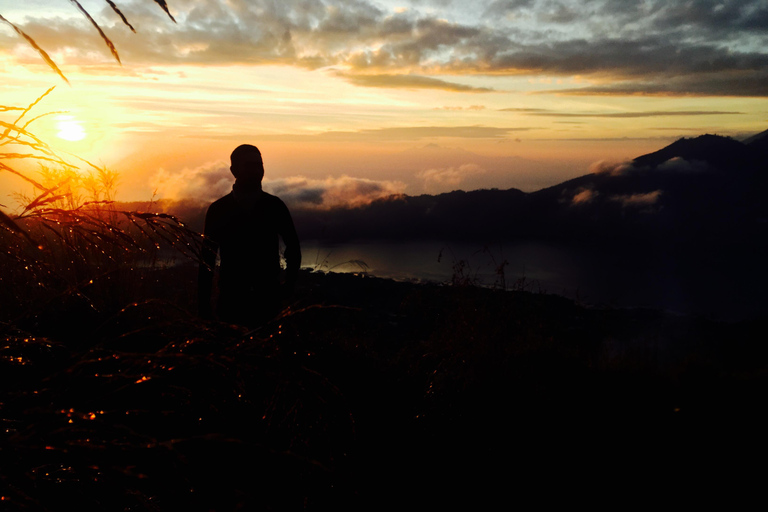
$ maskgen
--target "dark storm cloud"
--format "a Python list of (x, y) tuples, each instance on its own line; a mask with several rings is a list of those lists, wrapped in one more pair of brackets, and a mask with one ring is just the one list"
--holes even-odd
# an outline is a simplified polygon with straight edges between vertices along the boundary
[(719, 32), (746, 31), (768, 31), (768, 4), (761, 0), (732, 1), (712, 0), (693, 0), (685, 2), (670, 2), (665, 11), (665, 15), (654, 20), (656, 26), (660, 28), (695, 27)]
[[(363, 86), (441, 88), (472, 92), (475, 88), (443, 84), (435, 75), (475, 74), (580, 76), (591, 81), (586, 87), (551, 91), (566, 94), (635, 94), (768, 96), (768, 5), (765, 1), (655, 0), (630, 2), (623, 0), (520, 0), (480, 2), (475, 23), (472, 16), (460, 16), (467, 5), (447, 2), (444, 12), (457, 14), (441, 20), (440, 9), (421, 11), (417, 8), (394, 13), (365, 0), (305, 0), (285, 2), (262, 0), (199, 0), (178, 15), (179, 22), (176, 26), (149, 2), (127, 4), (124, 11), (140, 33), (132, 35), (109, 9), (98, 18), (121, 52), (122, 59), (135, 65), (186, 64), (280, 64), (317, 68), (334, 65), (346, 68), (343, 78)], [(21, 22), (21, 27), (49, 51), (66, 49), (66, 64), (99, 65), (108, 59), (102, 42), (85, 21), (73, 18)], [(24, 45), (9, 32), (1, 33), (0, 42), (6, 49)], [(410, 2), (417, 7), (435, 2)]]

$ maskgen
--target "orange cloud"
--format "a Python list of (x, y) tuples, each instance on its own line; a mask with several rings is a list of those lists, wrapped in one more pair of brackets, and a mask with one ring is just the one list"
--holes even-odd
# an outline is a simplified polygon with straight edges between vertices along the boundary
[(328, 209), (342, 207), (356, 207), (365, 205), (379, 199), (402, 194), (406, 186), (403, 182), (395, 181), (380, 181), (358, 178), (343, 175), (336, 178), (314, 179), (298, 176), (274, 180), (264, 180), (264, 190), (276, 195), (292, 207), (315, 209)]
[(571, 203), (573, 205), (577, 205), (586, 204), (590, 202), (600, 194), (592, 189), (580, 189), (573, 197)]
[(465, 164), (458, 167), (453, 167), (437, 169), (427, 169), (418, 173), (417, 177), (424, 180), (425, 189), (431, 190), (438, 186), (457, 186), (470, 177), (485, 173), (486, 170), (475, 164)]
[(607, 174), (613, 176), (617, 176), (625, 174), (635, 168), (632, 161), (612, 162), (601, 160), (590, 165), (589, 170), (590, 173), (599, 174)]
[(627, 195), (616, 195), (609, 198), (612, 201), (619, 202), (625, 207), (640, 207), (651, 206), (656, 204), (662, 193), (661, 189), (650, 192)]

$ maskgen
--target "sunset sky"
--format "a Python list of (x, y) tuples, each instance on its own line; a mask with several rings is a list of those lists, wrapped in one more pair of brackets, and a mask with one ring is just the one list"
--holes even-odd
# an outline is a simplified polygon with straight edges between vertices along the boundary
[[(0, 105), (27, 105), (55, 84), (56, 88), (34, 111), (68, 111), (43, 118), (30, 127), (53, 146), (107, 166), (121, 173), (120, 200), (139, 200), (153, 197), (212, 199), (230, 190), (227, 156), (239, 143), (252, 143), (262, 148), (267, 176), (264, 188), (285, 193), (309, 188), (326, 190), (326, 205), (363, 201), (394, 192), (416, 194), (491, 187), (535, 190), (586, 173), (595, 161), (628, 159), (655, 150), (680, 137), (711, 133), (741, 137), (768, 129), (768, 4), (763, 0), (724, 1), (626, 0), (299, 0), (167, 0), (176, 24), (151, 0), (115, 1), (136, 31), (135, 35), (103, 0), (80, 1), (116, 46), (122, 65), (118, 64), (90, 22), (67, 0), (0, 0), (0, 14), (43, 46), (72, 84), (68, 86), (8, 24), (0, 23)], [(6, 173), (0, 173), (0, 204), (7, 204), (9, 192), (24, 186)]]

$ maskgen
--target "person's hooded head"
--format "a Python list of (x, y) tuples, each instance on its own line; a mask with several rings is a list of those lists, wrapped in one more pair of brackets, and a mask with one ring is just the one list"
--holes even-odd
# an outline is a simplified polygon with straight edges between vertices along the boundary
[(252, 145), (244, 144), (237, 147), (231, 154), (231, 165), (230, 169), (235, 178), (237, 183), (249, 188), (257, 186), (260, 188), (262, 180), (264, 176), (264, 169), (262, 157), (258, 148)]

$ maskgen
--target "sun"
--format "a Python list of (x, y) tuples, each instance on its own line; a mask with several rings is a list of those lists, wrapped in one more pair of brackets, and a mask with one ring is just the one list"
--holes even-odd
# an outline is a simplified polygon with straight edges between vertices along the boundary
[(57, 137), (69, 141), (79, 141), (84, 139), (88, 135), (78, 119), (77, 121), (74, 116), (68, 115), (61, 115), (57, 117), (57, 126), (58, 130)]

